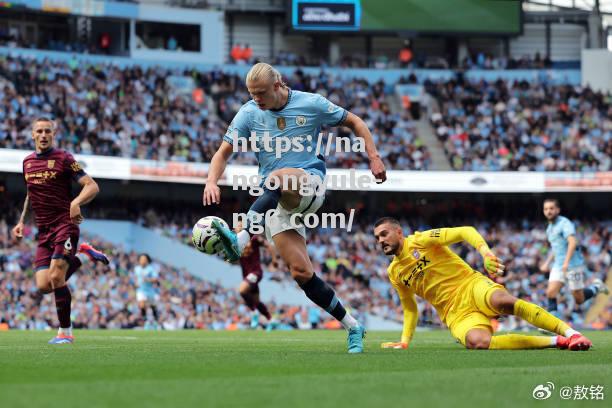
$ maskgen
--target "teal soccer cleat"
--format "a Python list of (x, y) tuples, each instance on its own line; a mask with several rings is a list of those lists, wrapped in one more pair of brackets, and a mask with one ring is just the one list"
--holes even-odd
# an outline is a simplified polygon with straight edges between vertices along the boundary
[(223, 246), (223, 250), (225, 254), (228, 261), (233, 262), (238, 261), (241, 255), (238, 245), (237, 234), (224, 226), (217, 220), (213, 220), (211, 226), (217, 231), (220, 240)]
[(352, 354), (361, 353), (363, 352), (363, 339), (365, 336), (365, 328), (361, 326), (357, 326), (359, 327), (349, 329), (348, 334), (348, 353)]

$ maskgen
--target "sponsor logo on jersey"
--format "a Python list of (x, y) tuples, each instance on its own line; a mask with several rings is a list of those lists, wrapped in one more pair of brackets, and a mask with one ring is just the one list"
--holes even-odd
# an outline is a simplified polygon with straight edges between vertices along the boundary
[(58, 172), (56, 171), (41, 171), (37, 172), (33, 172), (27, 173), (25, 175), (25, 180), (31, 182), (35, 184), (42, 184), (46, 183), (47, 179), (56, 179), (56, 177)]
[(413, 283), (415, 281), (423, 277), (424, 275), (424, 270), (431, 261), (426, 256), (422, 256), (424, 257), (418, 261), (417, 261), (416, 265), (412, 270), (407, 278), (403, 279), (404, 286), (410, 287)]

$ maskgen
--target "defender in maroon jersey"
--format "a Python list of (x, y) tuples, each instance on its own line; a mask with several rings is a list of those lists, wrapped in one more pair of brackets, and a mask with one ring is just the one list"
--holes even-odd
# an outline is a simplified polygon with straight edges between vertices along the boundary
[[(79, 233), (79, 224), (83, 221), (80, 206), (91, 201), (99, 191), (97, 183), (85, 173), (79, 164), (69, 152), (53, 148), (53, 141), (56, 131), (55, 123), (47, 118), (39, 118), (32, 124), (32, 133), (36, 151), (25, 158), (23, 162), (23, 173), (27, 188), (27, 195), (19, 222), (13, 229), (13, 235), (18, 240), (23, 237), (24, 220), (30, 203), (35, 214), (35, 220), (38, 230), (38, 245), (35, 258), (35, 278), (40, 294), (54, 293), (60, 329), (57, 336), (48, 343), (61, 344), (73, 342), (70, 317), (71, 305), (71, 293), (65, 281), (87, 260), (109, 264), (108, 257), (85, 242), (78, 247)], [(71, 190), (72, 180), (76, 181), (83, 187), (77, 198), (71, 199)]]
[(259, 235), (254, 235), (245, 248), (239, 261), (242, 269), (243, 280), (240, 284), (239, 291), (244, 300), (246, 305), (253, 311), (257, 310), (269, 320), (272, 318), (266, 306), (260, 301), (259, 292), (259, 283), (264, 275), (262, 270), (260, 250), (263, 245), (271, 252), (274, 259), (275, 253), (273, 249), (264, 238)]

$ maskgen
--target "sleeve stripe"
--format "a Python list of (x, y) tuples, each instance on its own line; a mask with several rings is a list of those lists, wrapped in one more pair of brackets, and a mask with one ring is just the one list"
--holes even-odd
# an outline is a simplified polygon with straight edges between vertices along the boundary
[(347, 110), (343, 110), (343, 114), (340, 120), (336, 123), (331, 126), (340, 126), (346, 119), (348, 115), (348, 111)]

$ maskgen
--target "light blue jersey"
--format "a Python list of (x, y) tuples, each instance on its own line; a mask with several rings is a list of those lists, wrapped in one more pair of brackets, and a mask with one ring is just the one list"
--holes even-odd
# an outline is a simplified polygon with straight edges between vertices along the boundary
[[(576, 230), (574, 225), (568, 218), (561, 216), (557, 216), (554, 222), (549, 224), (546, 230), (547, 238), (551, 246), (554, 258), (552, 266), (553, 269), (561, 269), (567, 253), (568, 243), (568, 237), (572, 235), (576, 236)], [(573, 269), (582, 266), (584, 261), (578, 244), (577, 247), (568, 265), (568, 269)]]
[[(244, 104), (235, 116), (223, 140), (233, 145), (235, 135), (242, 139), (247, 139), (251, 136), (251, 132), (255, 132), (259, 152), (255, 152), (259, 165), (259, 174), (263, 182), (273, 170), (284, 168), (301, 168), (314, 175), (324, 178), (326, 170), (323, 154), (328, 135), (324, 136), (317, 149), (317, 142), (322, 125), (337, 126), (344, 122), (348, 114), (346, 110), (334, 104), (321, 95), (305, 92), (289, 90), (288, 100), (285, 106), (277, 110), (261, 110), (253, 100)], [(265, 133), (269, 135), (271, 149), (266, 149), (262, 140)], [(281, 143), (285, 144), (285, 150), (279, 157), (276, 148)], [(290, 150), (288, 141), (292, 141)]]
[(157, 288), (151, 282), (147, 282), (146, 279), (157, 279), (159, 276), (157, 269), (153, 267), (154, 266), (150, 264), (144, 267), (137, 265), (134, 270), (136, 276), (137, 290), (142, 292), (148, 295), (153, 295), (157, 293)]

